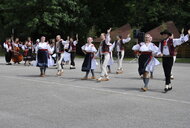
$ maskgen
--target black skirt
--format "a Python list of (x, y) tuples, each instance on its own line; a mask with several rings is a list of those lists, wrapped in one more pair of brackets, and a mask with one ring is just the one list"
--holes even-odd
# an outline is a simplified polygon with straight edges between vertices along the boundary
[(139, 66), (138, 70), (139, 74), (140, 75), (144, 74), (146, 71), (145, 72), (146, 67), (149, 63), (151, 59), (151, 56), (153, 55), (145, 54), (141, 54), (139, 57), (138, 62)]
[(48, 51), (39, 50), (37, 54), (37, 66), (40, 67), (48, 67)]
[(80, 69), (84, 72), (92, 70), (91, 69), (91, 63), (93, 56), (93, 54), (91, 53), (87, 53), (85, 56), (85, 58), (82, 65), (82, 69)]
[(24, 61), (30, 61), (34, 60), (33, 53), (32, 54), (32, 49), (28, 49), (30, 50), (24, 52), (24, 59), (23, 57)]

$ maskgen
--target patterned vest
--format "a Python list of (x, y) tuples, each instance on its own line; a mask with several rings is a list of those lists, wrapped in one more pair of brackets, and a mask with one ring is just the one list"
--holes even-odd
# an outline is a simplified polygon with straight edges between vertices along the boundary
[[(168, 46), (169, 50), (170, 56), (174, 56), (175, 48), (173, 45), (173, 39), (168, 39), (167, 43), (166, 40), (163, 40), (161, 43), (161, 51), (163, 54), (163, 49), (164, 45), (166, 45)], [(165, 43), (166, 43), (167, 44), (165, 44)]]
[(109, 52), (109, 45), (106, 44), (105, 39), (102, 43), (102, 52), (104, 53)]

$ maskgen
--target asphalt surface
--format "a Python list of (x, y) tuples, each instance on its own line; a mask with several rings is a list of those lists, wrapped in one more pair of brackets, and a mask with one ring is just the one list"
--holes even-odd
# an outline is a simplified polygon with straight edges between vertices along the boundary
[[(143, 84), (142, 79), (138, 76), (137, 69), (137, 63), (123, 62), (124, 73), (119, 75), (115, 74), (116, 64), (112, 65), (112, 72), (110, 75), (110, 81), (104, 82), (98, 82), (94, 80), (79, 80), (84, 76), (85, 72), (81, 72), (82, 59), (76, 59), (77, 70), (70, 70), (68, 65), (65, 67), (63, 76), (57, 77), (55, 67), (47, 68), (47, 76), (43, 78), (39, 77), (39, 68), (32, 66), (24, 66), (23, 63), (14, 65), (5, 65), (4, 58), (0, 57), (0, 128), (189, 128), (190, 126), (190, 64), (175, 64), (173, 68), (174, 80), (172, 80), (173, 90), (167, 93), (163, 93), (164, 85), (164, 77), (162, 65), (156, 66), (154, 74), (154, 79), (151, 79), (149, 85), (149, 91), (145, 92), (141, 92), (140, 89)], [(101, 74), (98, 66), (95, 74), (97, 77)]]

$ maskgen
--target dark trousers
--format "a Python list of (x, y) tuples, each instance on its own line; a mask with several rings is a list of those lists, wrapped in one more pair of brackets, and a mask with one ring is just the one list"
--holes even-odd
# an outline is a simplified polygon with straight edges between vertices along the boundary
[(163, 66), (165, 77), (165, 84), (168, 85), (171, 83), (170, 76), (171, 76), (171, 72), (173, 64), (173, 57), (163, 57), (162, 60)]
[(71, 65), (74, 66), (75, 66), (75, 62), (74, 61), (76, 53), (77, 52), (70, 52), (71, 56)]
[(5, 55), (5, 59), (7, 63), (10, 63), (12, 56), (12, 52), (8, 51), (10, 52), (6, 52)]

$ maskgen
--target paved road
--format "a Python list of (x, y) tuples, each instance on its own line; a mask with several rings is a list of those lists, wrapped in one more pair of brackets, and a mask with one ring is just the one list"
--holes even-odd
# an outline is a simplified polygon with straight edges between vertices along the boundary
[[(47, 77), (43, 78), (38, 77), (39, 73), (39, 69), (31, 66), (17, 65), (8, 66), (4, 64), (4, 58), (0, 58), (0, 128), (189, 128), (190, 126), (190, 64), (175, 64), (173, 71), (175, 78), (172, 82), (174, 90), (166, 94), (163, 93), (164, 83), (163, 71), (161, 65), (156, 68), (153, 80), (150, 81), (150, 90), (147, 92), (140, 92), (139, 89), (143, 84), (137, 73), (137, 63), (132, 63), (124, 62), (125, 73), (120, 75), (115, 75), (115, 66), (112, 67), (111, 80), (107, 82), (103, 82), (99, 83), (93, 80), (83, 81), (79, 79), (85, 75), (80, 70), (82, 59), (76, 59), (77, 69), (75, 70), (69, 70), (67, 65), (63, 76), (57, 78), (55, 68), (49, 68), (47, 71)], [(95, 73), (99, 77), (99, 68)]]

